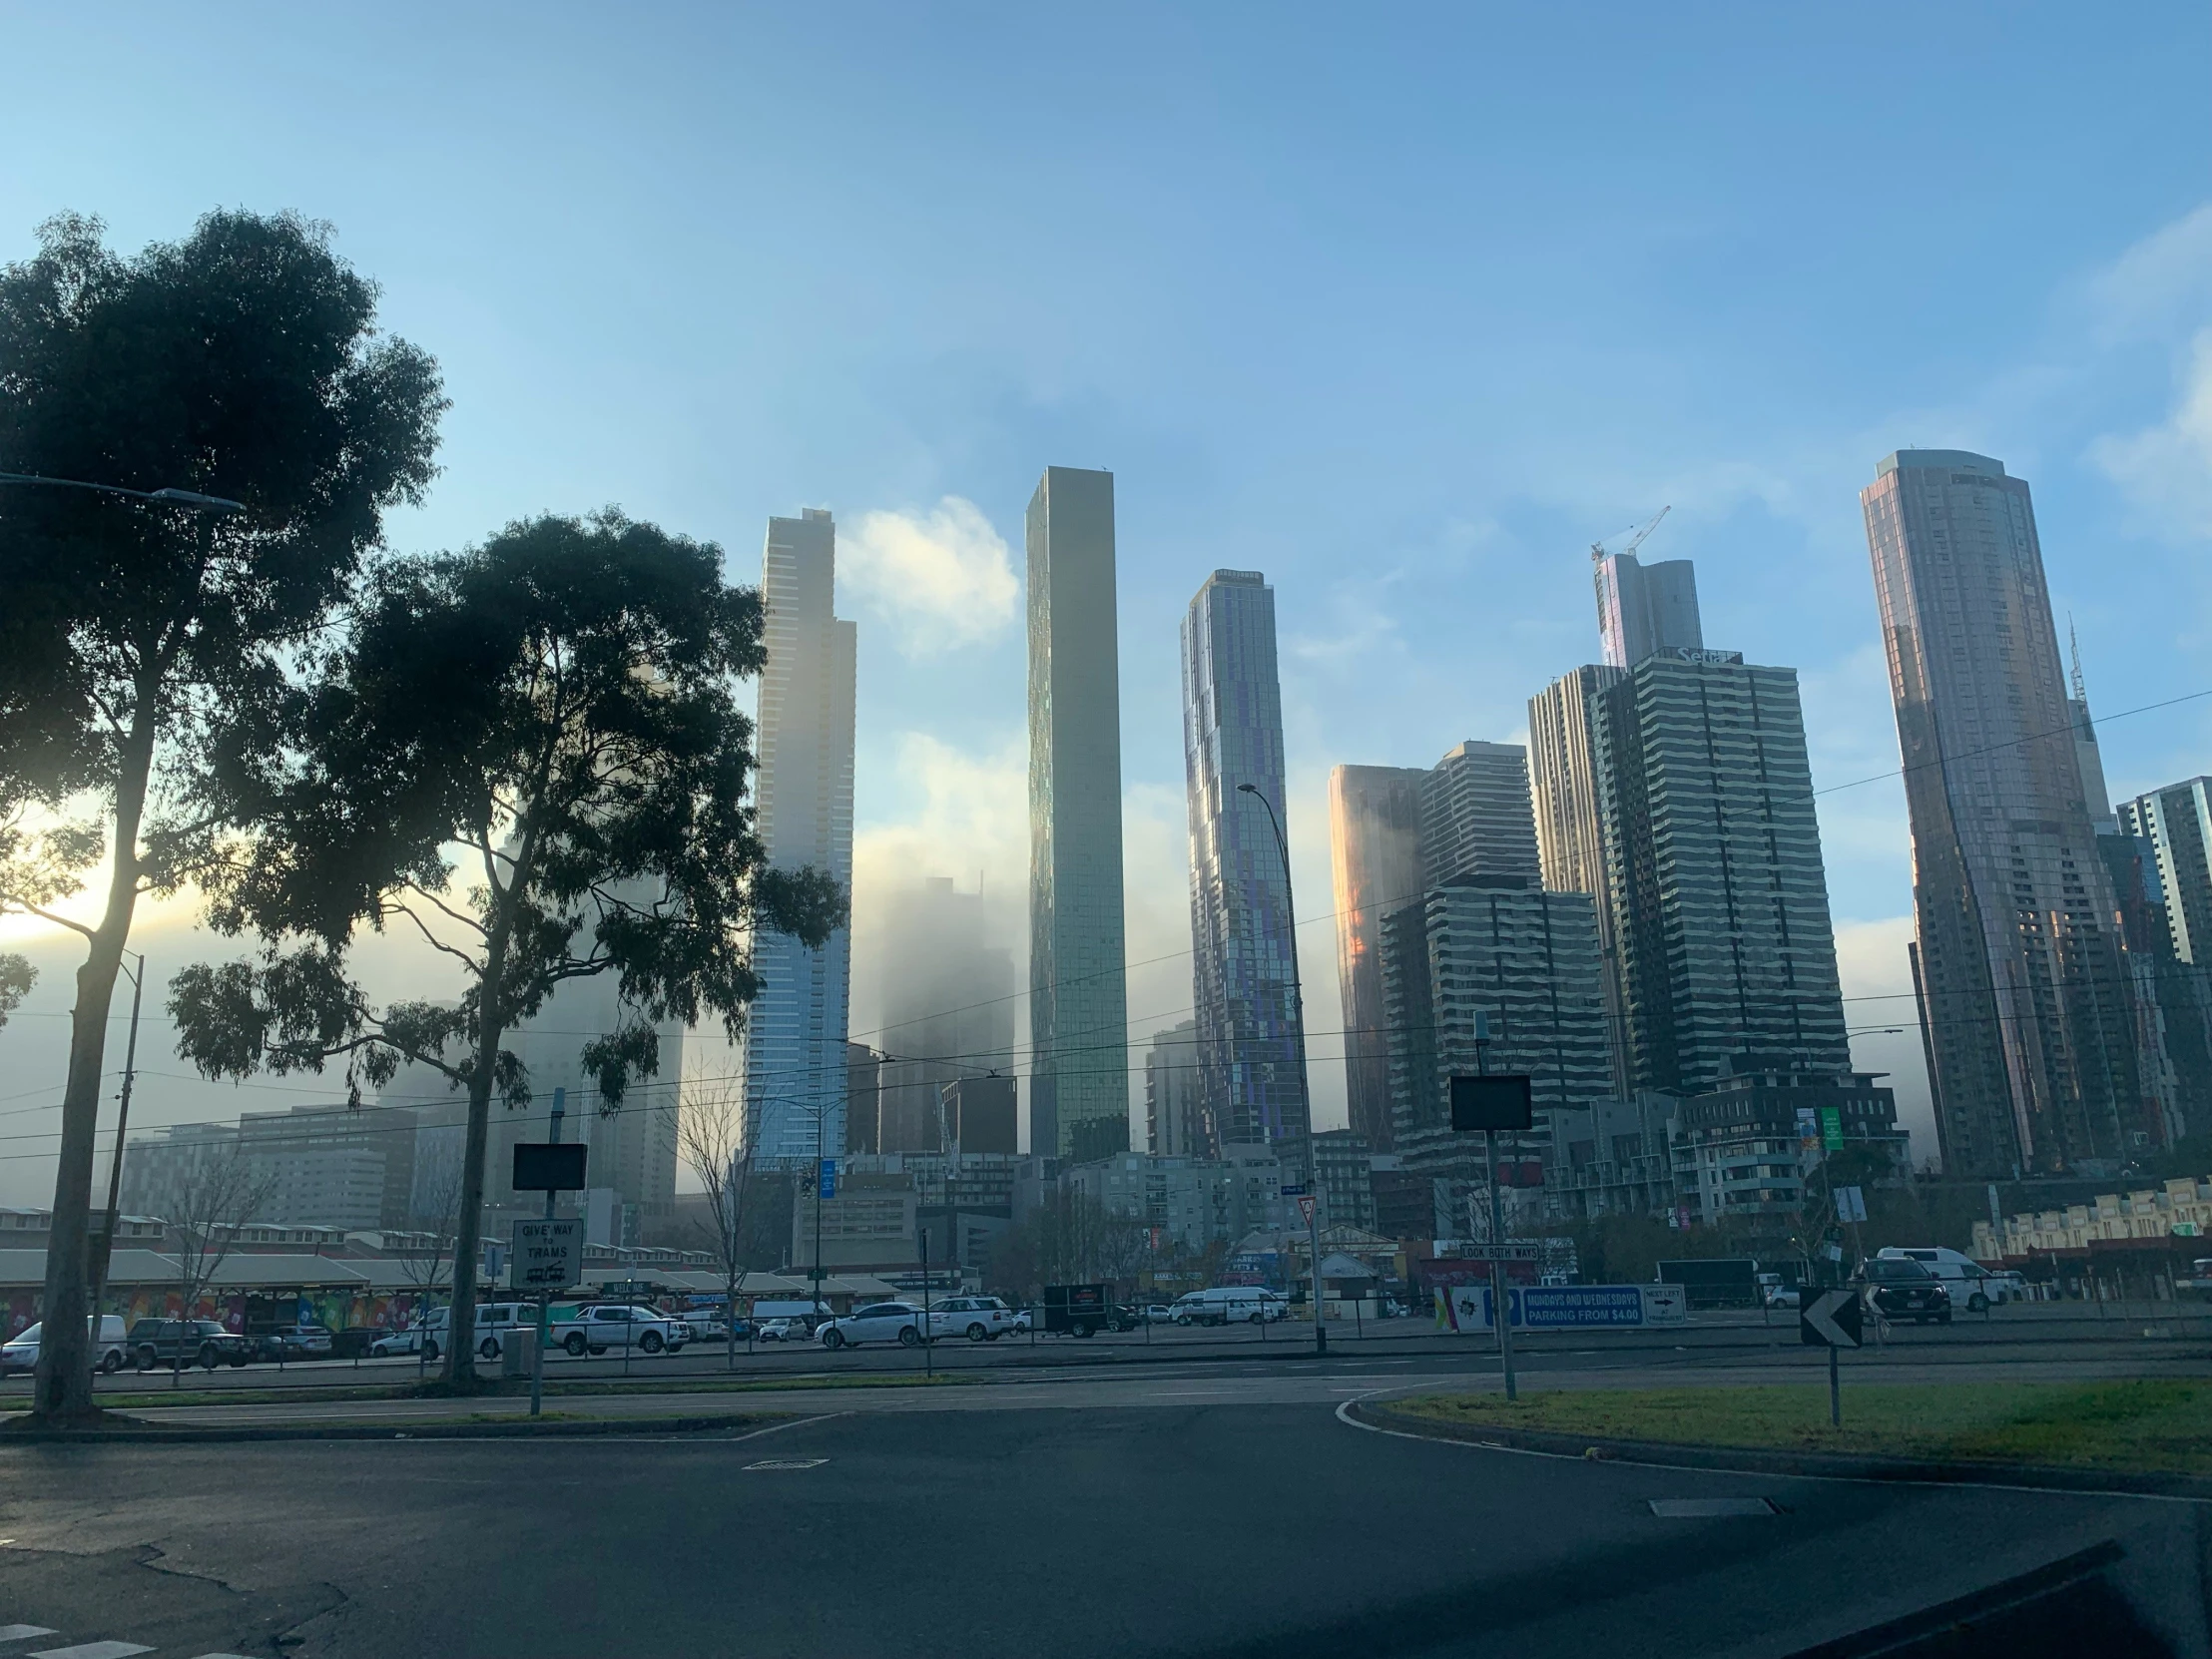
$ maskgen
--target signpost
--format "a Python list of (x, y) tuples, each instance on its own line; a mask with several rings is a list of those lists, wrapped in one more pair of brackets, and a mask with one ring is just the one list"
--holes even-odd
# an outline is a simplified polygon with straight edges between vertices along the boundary
[(1828, 1350), (1832, 1415), (1832, 1426), (1841, 1426), (1839, 1349), (1863, 1346), (1863, 1307), (1857, 1290), (1839, 1287), (1800, 1297), (1800, 1337), (1803, 1346), (1825, 1346)]
[(1460, 1252), (1462, 1259), (1494, 1263), (1521, 1261), (1535, 1262), (1542, 1260), (1543, 1248), (1539, 1241), (1482, 1244), (1463, 1247)]
[[(1483, 1132), (1490, 1204), (1490, 1244), (1495, 1248), (1504, 1238), (1497, 1183), (1495, 1135), (1500, 1129), (1518, 1134), (1532, 1127), (1532, 1085), (1528, 1075), (1487, 1075), (1486, 1052), (1490, 1037), (1487, 1012), (1477, 1010), (1473, 1017), (1478, 1070), (1474, 1076), (1454, 1075), (1448, 1080), (1452, 1130), (1456, 1132)], [(1497, 1326), (1504, 1390), (1508, 1401), (1517, 1400), (1508, 1318), (1499, 1317)], [(1507, 1305), (1501, 1258), (1490, 1258), (1493, 1304), (1502, 1311)]]
[[(587, 1149), (584, 1145), (562, 1146), (560, 1137), (565, 1109), (565, 1088), (554, 1089), (548, 1144), (517, 1143), (513, 1150), (512, 1189), (545, 1191), (545, 1219), (538, 1223), (516, 1222), (514, 1233), (514, 1284), (517, 1289), (535, 1288), (539, 1293), (537, 1340), (533, 1351), (530, 1415), (540, 1415), (544, 1354), (549, 1334), (549, 1300), (551, 1291), (574, 1285), (581, 1280), (582, 1222), (555, 1219), (556, 1192), (585, 1190)], [(567, 1275), (556, 1280), (549, 1276), (559, 1273)]]

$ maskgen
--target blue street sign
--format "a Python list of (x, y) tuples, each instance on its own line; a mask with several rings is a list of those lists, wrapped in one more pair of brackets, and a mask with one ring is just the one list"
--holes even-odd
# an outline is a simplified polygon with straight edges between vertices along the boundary
[(831, 1158), (823, 1158), (820, 1163), (818, 1192), (821, 1199), (826, 1201), (834, 1198), (836, 1189), (836, 1160)]

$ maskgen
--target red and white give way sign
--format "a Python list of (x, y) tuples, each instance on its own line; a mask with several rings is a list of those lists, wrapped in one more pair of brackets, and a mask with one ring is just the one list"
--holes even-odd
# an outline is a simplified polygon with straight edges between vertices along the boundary
[(1314, 1217), (1317, 1201), (1317, 1196), (1309, 1193), (1297, 1196), (1297, 1202), (1302, 1222), (1310, 1225)]

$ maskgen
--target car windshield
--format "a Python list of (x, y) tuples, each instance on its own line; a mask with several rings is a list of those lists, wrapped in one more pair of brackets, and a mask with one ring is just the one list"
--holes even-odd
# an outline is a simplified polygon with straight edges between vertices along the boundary
[(1926, 1267), (1916, 1261), (1879, 1260), (1867, 1263), (1867, 1276), (1873, 1280), (1887, 1282), (1928, 1282), (1934, 1277)]

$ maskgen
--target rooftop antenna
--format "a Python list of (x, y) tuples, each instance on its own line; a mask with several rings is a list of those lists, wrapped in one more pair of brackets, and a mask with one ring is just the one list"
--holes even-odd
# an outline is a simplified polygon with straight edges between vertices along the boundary
[(2070, 659), (2070, 679), (2073, 699), (2086, 704), (2085, 681), (2079, 656), (2078, 643), (2072, 616), (2068, 613), (2068, 624)]

